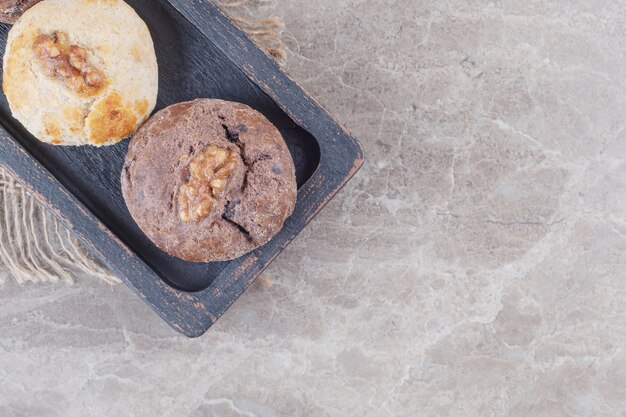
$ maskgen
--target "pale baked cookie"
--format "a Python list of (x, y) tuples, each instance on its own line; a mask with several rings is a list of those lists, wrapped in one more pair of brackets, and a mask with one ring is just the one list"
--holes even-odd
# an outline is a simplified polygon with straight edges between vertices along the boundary
[(7, 97), (13, 116), (41, 141), (59, 145), (92, 145), (99, 146), (113, 144), (129, 136), (148, 118), (156, 103), (158, 88), (158, 70), (153, 43), (147, 26), (131, 7), (121, 0), (44, 0), (26, 11), (10, 31), (4, 58), (3, 89)]
[(279, 232), (296, 206), (297, 189), (294, 163), (287, 146), (279, 131), (260, 113), (243, 104), (217, 100), (201, 99), (190, 102), (175, 104), (155, 114), (133, 137), (126, 158), (121, 180), (124, 199), (131, 214), (144, 233), (162, 250), (181, 259), (197, 262), (222, 261), (236, 258), (264, 244)]

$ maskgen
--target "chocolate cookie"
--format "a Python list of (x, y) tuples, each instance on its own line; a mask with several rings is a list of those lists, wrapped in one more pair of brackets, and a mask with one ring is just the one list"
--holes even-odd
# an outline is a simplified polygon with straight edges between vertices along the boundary
[(262, 115), (246, 105), (219, 100), (200, 99), (174, 105), (157, 113), (139, 130), (131, 142), (122, 173), (122, 190), (129, 211), (141, 229), (159, 248), (176, 257), (192, 262), (224, 261), (239, 257), (266, 243), (278, 233), (295, 208), (297, 192), (294, 164), (285, 142), (277, 129)]
[(0, 22), (12, 24), (16, 22), (19, 17), (28, 9), (37, 3), (42, 0), (0, 0)]

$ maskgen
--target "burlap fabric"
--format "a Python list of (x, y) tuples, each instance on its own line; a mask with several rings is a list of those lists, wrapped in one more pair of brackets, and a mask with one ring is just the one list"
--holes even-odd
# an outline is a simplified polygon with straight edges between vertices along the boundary
[[(35, 282), (56, 282), (73, 283), (76, 276), (85, 274), (112, 284), (119, 283), (118, 279), (90, 254), (88, 250), (44, 208), (7, 172), (0, 167), (0, 282), (14, 278), (18, 283)], [(285, 58), (285, 48), (281, 37), (283, 26), (279, 18), (249, 19), (251, 11), (266, 0), (224, 0), (216, 3), (270, 55), (282, 63)]]

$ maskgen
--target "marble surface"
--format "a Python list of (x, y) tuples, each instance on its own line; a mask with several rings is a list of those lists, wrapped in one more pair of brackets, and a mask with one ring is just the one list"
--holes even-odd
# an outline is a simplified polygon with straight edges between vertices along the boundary
[(278, 0), (259, 5), (260, 13), (284, 16), (289, 46), (289, 71), (363, 141), (369, 163), (205, 337), (188, 341), (172, 331), (124, 286), (108, 287), (84, 276), (75, 286), (18, 286), (8, 283), (0, 288), (0, 415), (15, 417), (88, 416), (257, 417), (294, 416), (626, 416), (626, 2), (610, 0), (396, 0)]

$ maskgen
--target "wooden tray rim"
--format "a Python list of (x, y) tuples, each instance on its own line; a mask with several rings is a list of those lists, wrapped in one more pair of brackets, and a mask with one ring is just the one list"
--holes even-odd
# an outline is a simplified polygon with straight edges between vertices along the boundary
[(66, 188), (2, 126), (0, 126), (0, 164), (8, 171), (38, 200), (117, 275), (165, 321), (176, 330), (189, 337), (198, 337), (205, 333), (253, 281), (359, 169), (363, 165), (364, 153), (360, 143), (287, 74), (216, 6), (208, 0), (165, 0), (198, 30), (270, 97), (290, 117), (318, 141), (321, 151), (320, 164), (314, 174), (300, 190), (295, 214), (288, 220), (292, 226), (284, 229), (272, 240), (281, 244), (272, 246), (269, 252), (263, 247), (241, 258), (230, 262), (210, 286), (198, 292), (185, 292), (169, 285), (116, 236)]

